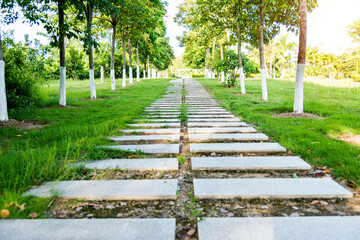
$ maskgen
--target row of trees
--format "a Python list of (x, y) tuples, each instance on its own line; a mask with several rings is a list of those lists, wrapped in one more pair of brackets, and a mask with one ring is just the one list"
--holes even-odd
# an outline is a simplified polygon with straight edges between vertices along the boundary
[[(300, 32), (300, 44), (299, 44), (295, 92), (294, 113), (303, 113), (303, 79), (305, 67), (306, 47), (307, 17), (307, 11), (310, 11), (317, 6), (317, 0), (301, 0), (297, 1), (285, 0), (186, 0), (181, 6), (175, 21), (189, 29), (180, 39), (185, 49), (184, 58), (188, 60), (190, 64), (194, 64), (201, 65), (204, 58), (205, 70), (207, 77), (211, 71), (209, 64), (210, 54), (214, 55), (218, 49), (221, 60), (225, 60), (224, 47), (227, 52), (235, 43), (237, 46), (237, 56), (240, 81), (241, 93), (246, 94), (244, 72), (242, 56), (242, 46), (246, 43), (258, 48), (259, 52), (260, 71), (261, 75), (262, 99), (267, 102), (268, 98), (266, 80), (265, 46), (274, 36), (280, 32), (280, 26), (285, 25), (289, 31)], [(221, 72), (221, 78), (224, 82), (225, 74)], [(226, 54), (228, 57), (232, 54)]]
[[(88, 58), (89, 76), (91, 98), (96, 98), (96, 93), (94, 77), (94, 49), (99, 49), (101, 43), (111, 32), (110, 49), (104, 49), (110, 51), (110, 68), (111, 90), (115, 90), (115, 80), (116, 50), (121, 42), (123, 59), (122, 87), (126, 87), (127, 59), (129, 68), (129, 84), (133, 84), (133, 51), (136, 56), (136, 79), (140, 81), (140, 64), (143, 64), (149, 75), (151, 69), (164, 70), (169, 67), (174, 57), (173, 52), (169, 44), (169, 39), (165, 37), (166, 31), (164, 20), (166, 2), (159, 0), (89, 0), (82, 1), (76, 0), (16, 0), (5, 0), (0, 3), (3, 16), (2, 22), (9, 24), (15, 21), (20, 16), (19, 7), (28, 21), (33, 24), (42, 24), (46, 30), (51, 41), (50, 45), (59, 49), (60, 85), (59, 104), (66, 107), (66, 43), (74, 39), (80, 40)], [(0, 47), (1, 59), (3, 54)], [(0, 103), (3, 109), (4, 103)], [(0, 82), (0, 91), (2, 86)]]

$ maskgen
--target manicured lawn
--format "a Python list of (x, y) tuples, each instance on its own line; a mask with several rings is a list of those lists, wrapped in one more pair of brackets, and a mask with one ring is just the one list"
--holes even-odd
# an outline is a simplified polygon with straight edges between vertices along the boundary
[[(126, 123), (139, 117), (146, 106), (162, 95), (168, 85), (169, 79), (147, 79), (123, 89), (118, 84), (115, 92), (110, 91), (110, 84), (108, 79), (105, 84), (96, 84), (97, 94), (101, 100), (89, 100), (89, 81), (67, 81), (67, 104), (73, 106), (66, 108), (58, 108), (58, 81), (50, 81), (48, 86), (42, 86), (43, 108), (32, 109), (30, 112), (10, 113), (10, 117), (18, 120), (35, 119), (50, 124), (43, 129), (21, 130), (14, 128), (0, 128), (0, 209), (9, 209), (11, 218), (27, 217), (31, 213), (36, 212), (40, 214), (46, 209), (51, 199), (44, 200), (19, 196), (30, 187), (49, 180), (76, 179), (76, 172), (69, 167), (70, 163), (92, 159), (101, 159), (113, 157), (121, 157), (130, 153), (115, 151), (106, 151), (94, 148), (110, 142), (105, 138), (110, 135), (119, 134), (117, 129), (126, 127)], [(20, 205), (24, 203), (26, 208), (23, 212), (16, 204), (10, 204), (16, 202)]]
[(200, 79), (201, 83), (212, 91), (213, 95), (222, 102), (222, 105), (248, 123), (252, 123), (256, 125), (258, 130), (263, 132), (282, 145), (291, 151), (293, 155), (299, 155), (305, 160), (314, 166), (324, 165), (334, 170), (330, 173), (337, 178), (342, 179), (346, 179), (350, 185), (360, 186), (360, 146), (348, 143), (337, 139), (340, 136), (345, 136), (360, 135), (360, 87), (354, 88), (342, 87), (329, 87), (318, 85), (311, 83), (305, 83), (305, 96), (304, 111), (310, 113), (323, 117), (323, 119), (310, 119), (276, 118), (272, 116), (281, 113), (292, 112), (293, 106), (294, 82), (281, 80), (268, 80), (269, 102), (261, 102), (261, 93), (260, 80), (246, 80), (247, 91), (248, 95), (240, 95), (240, 90), (239, 86), (232, 88), (226, 88), (215, 80), (204, 79)]

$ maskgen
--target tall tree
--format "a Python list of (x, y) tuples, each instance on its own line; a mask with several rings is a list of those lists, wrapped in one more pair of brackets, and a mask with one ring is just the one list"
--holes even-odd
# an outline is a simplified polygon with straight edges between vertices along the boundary
[(307, 0), (299, 0), (300, 18), (300, 30), (299, 43), (298, 62), (296, 74), (295, 85), (294, 109), (294, 113), (299, 114), (303, 113), (304, 92), (303, 83), (306, 59), (306, 52), (307, 30)]
[(3, 56), (2, 42), (1, 35), (1, 30), (0, 33), (0, 121), (8, 121), (7, 101), (6, 96), (5, 76), (5, 64)]

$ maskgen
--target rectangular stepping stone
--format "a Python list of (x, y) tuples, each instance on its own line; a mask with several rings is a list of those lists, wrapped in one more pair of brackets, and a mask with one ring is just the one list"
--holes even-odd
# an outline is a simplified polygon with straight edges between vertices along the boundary
[(227, 115), (223, 114), (219, 115), (200, 115), (196, 114), (198, 115), (188, 115), (188, 118), (235, 118), (235, 116), (233, 115), (229, 115), (231, 114)]
[(133, 124), (127, 124), (128, 126), (135, 127), (139, 127), (152, 128), (169, 127), (173, 127), (180, 128), (181, 125), (179, 121), (178, 123), (149, 123)]
[(202, 111), (188, 111), (188, 114), (189, 116), (194, 115), (231, 115), (233, 114), (226, 111), (222, 112), (218, 112)]
[(32, 188), (27, 192), (24, 195), (28, 196), (47, 197), (57, 196), (62, 198), (71, 199), (98, 200), (146, 200), (169, 199), (176, 199), (177, 180), (173, 179), (161, 180), (158, 179), (154, 180), (92, 180), (70, 181), (48, 182), (41, 186)]
[(128, 129), (120, 130), (121, 132), (128, 133), (136, 132), (150, 134), (180, 134), (180, 129), (178, 128), (162, 128), (158, 129)]
[(246, 123), (242, 122), (188, 122), (187, 125), (189, 127), (246, 127), (247, 125)]
[(265, 134), (259, 133), (229, 133), (225, 134), (189, 134), (189, 139), (191, 142), (208, 141), (224, 141), (228, 140), (241, 141), (266, 141), (269, 139)]
[(149, 114), (157, 114), (157, 113), (161, 114), (168, 113), (172, 113), (174, 112), (179, 113), (179, 110), (177, 109), (164, 109), (166, 110), (160, 109), (145, 109), (145, 112), (149, 112)]
[(148, 112), (145, 114), (152, 115), (171, 115), (178, 116), (181, 112), (177, 110), (178, 111), (172, 112)]
[(165, 240), (174, 239), (176, 226), (176, 219), (155, 218), (141, 219), (127, 219), (122, 219), (22, 219), (2, 221), (0, 225), (0, 239), (5, 240), (43, 240), (47, 239), (56, 240), (97, 240), (101, 239), (106, 240), (120, 240), (118, 239), (135, 240), (143, 239), (152, 240)]
[(116, 168), (120, 169), (137, 170), (141, 171), (154, 169), (155, 170), (178, 170), (178, 160), (175, 158), (150, 158), (145, 159), (111, 159), (95, 161), (91, 161), (84, 163), (80, 163), (76, 165), (82, 165), (86, 168), (91, 169), (116, 169)]
[(214, 127), (210, 128), (188, 128), (189, 135), (191, 133), (237, 133), (253, 133), (258, 131), (252, 127), (228, 127), (220, 128), (222, 127), (215, 128), (217, 127)]
[(333, 240), (350, 240), (359, 239), (360, 233), (360, 216), (317, 216), (315, 217), (262, 217), (240, 218), (207, 218), (202, 221), (198, 221), (198, 228), (199, 240), (222, 240), (226, 239), (231, 240), (306, 240), (318, 240), (322, 239)]
[(188, 123), (195, 122), (241, 122), (241, 120), (237, 118), (190, 118), (189, 120), (188, 118)]
[(287, 150), (279, 144), (277, 143), (192, 143), (194, 144), (190, 144), (190, 152), (205, 153), (219, 152), (236, 153), (240, 152), (245, 153), (265, 153), (280, 152), (284, 152)]
[(159, 141), (163, 140), (164, 141), (168, 140), (173, 141), (180, 140), (180, 135), (178, 134), (173, 134), (171, 135), (135, 135), (125, 136), (113, 137), (109, 137), (110, 140), (115, 141)]
[(156, 154), (173, 154), (171, 153), (178, 154), (179, 152), (179, 144), (144, 144), (142, 145), (123, 145), (105, 146), (101, 146), (101, 148), (106, 148), (118, 150), (129, 151), (133, 152), (140, 151), (145, 153)]
[(241, 198), (245, 199), (262, 198), (284, 199), (307, 198), (322, 198), (326, 199), (335, 198), (352, 198), (352, 193), (347, 190), (330, 178), (268, 178), (236, 179), (232, 178), (230, 179), (194, 179), (194, 189), (195, 197), (201, 199), (224, 199)]
[(169, 122), (167, 123), (174, 122), (180, 122), (180, 119), (137, 119), (133, 121), (138, 122), (160, 122), (165, 123)]
[(255, 156), (253, 157), (192, 157), (191, 160), (192, 169), (195, 170), (310, 170), (311, 166), (299, 157), (293, 156)]

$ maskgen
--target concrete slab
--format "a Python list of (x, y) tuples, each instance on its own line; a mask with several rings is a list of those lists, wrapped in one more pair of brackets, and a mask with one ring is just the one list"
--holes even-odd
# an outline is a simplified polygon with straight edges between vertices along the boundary
[(171, 115), (167, 114), (165, 115), (146, 115), (141, 117), (145, 118), (149, 118), (164, 119), (173, 118), (177, 118), (180, 116), (178, 115)]
[(55, 196), (68, 199), (100, 200), (145, 200), (168, 199), (176, 199), (177, 180), (172, 179), (162, 180), (156, 179), (154, 180), (92, 180), (70, 181), (48, 182), (41, 186), (32, 188), (27, 192), (24, 195), (28, 196), (47, 197)]
[(263, 170), (310, 170), (311, 166), (299, 157), (293, 156), (256, 156), (252, 157), (192, 157), (191, 160), (192, 169), (195, 170), (256, 170), (254, 171)]
[(76, 165), (82, 165), (86, 168), (91, 169), (120, 169), (137, 170), (141, 171), (154, 169), (155, 170), (178, 170), (178, 160), (175, 158), (149, 158), (145, 159), (111, 159), (94, 161), (90, 161), (85, 163), (80, 163)]
[(237, 118), (190, 118), (189, 120), (188, 118), (188, 123), (195, 122), (241, 122), (241, 120)]
[(189, 127), (188, 129), (188, 133), (210, 133), (254, 133), (258, 131), (252, 127), (226, 127), (220, 128), (222, 127), (201, 128), (193, 128)]
[(145, 153), (154, 154), (178, 154), (179, 152), (179, 144), (144, 144), (142, 145), (124, 145), (106, 146), (102, 146), (99, 148), (106, 148), (118, 150), (129, 151), (133, 152), (140, 151)]
[(198, 221), (198, 228), (199, 240), (258, 240), (305, 240), (352, 240), (359, 239), (360, 233), (360, 216), (334, 216), (318, 217), (265, 217), (261, 218), (257, 217), (247, 218), (207, 218), (202, 221)]
[(174, 128), (172, 127), (179, 128), (180, 128), (181, 125), (179, 121), (178, 123), (150, 123), (134, 124), (127, 124), (128, 126), (135, 127), (154, 128), (169, 127)]
[(239, 152), (246, 153), (267, 153), (280, 152), (284, 152), (287, 150), (279, 144), (277, 143), (193, 143), (191, 144), (190, 145), (190, 151), (192, 152), (203, 153), (221, 152), (232, 153), (241, 153)]
[(353, 194), (341, 186), (330, 178), (267, 178), (237, 179), (231, 178), (233, 179), (194, 179), (194, 189), (195, 197), (201, 199), (224, 199), (241, 198), (246, 199), (263, 198), (284, 199), (307, 198), (322, 198), (326, 199), (335, 198), (351, 198)]
[(214, 115), (215, 114), (209, 115), (202, 115), (196, 114), (198, 115), (188, 115), (188, 118), (235, 118), (235, 116), (231, 114), (227, 115), (228, 114)]
[(189, 127), (244, 127), (249, 126), (244, 122), (188, 122), (187, 125)]
[(160, 122), (164, 123), (169, 122), (167, 123), (174, 122), (180, 122), (180, 119), (175, 119), (171, 118), (173, 119), (137, 119), (133, 121), (138, 122)]
[(178, 116), (181, 112), (177, 110), (178, 111), (172, 112), (146, 112), (145, 110), (146, 114), (151, 115), (173, 115)]
[(5, 240), (43, 240), (47, 239), (58, 240), (97, 240), (101, 239), (112, 240), (118, 240), (122, 239), (131, 240), (165, 240), (174, 239), (175, 235), (176, 219), (152, 218), (154, 219), (40, 219), (8, 220), (0, 222), (0, 239)]
[(166, 140), (173, 141), (179, 141), (180, 139), (180, 134), (170, 134), (166, 135), (135, 135), (125, 136), (113, 137), (109, 137), (110, 140), (118, 142), (123, 141), (168, 141)]
[(237, 141), (266, 141), (269, 139), (265, 134), (259, 133), (228, 133), (226, 134), (189, 134), (189, 138), (190, 142), (194, 142), (215, 141), (228, 141), (232, 140)]
[(150, 114), (155, 114), (160, 113), (158, 114), (170, 113), (172, 114), (173, 112), (178, 113), (180, 112), (179, 109), (145, 109), (145, 112), (148, 112)]
[(211, 111), (188, 111), (188, 114), (189, 116), (194, 115), (231, 115), (233, 114), (226, 111), (219, 112), (215, 111), (209, 112)]
[(136, 132), (150, 134), (180, 134), (180, 129), (178, 128), (162, 128), (158, 129), (124, 129), (119, 131), (126, 133)]

